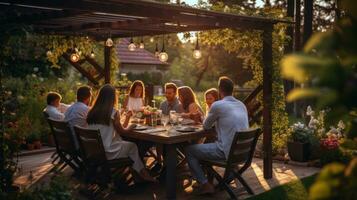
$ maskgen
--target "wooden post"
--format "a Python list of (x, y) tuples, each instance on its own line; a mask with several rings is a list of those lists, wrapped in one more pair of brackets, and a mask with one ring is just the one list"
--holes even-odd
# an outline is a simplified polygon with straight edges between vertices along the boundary
[(296, 51), (300, 50), (301, 46), (301, 12), (301, 0), (295, 0), (295, 14), (294, 19), (295, 23), (294, 34), (294, 51)]
[[(292, 53), (293, 49), (293, 40), (292, 40), (294, 37), (294, 28), (292, 25), (288, 25), (286, 32), (287, 36), (288, 36), (291, 38), (285, 46), (284, 49), (284, 53), (287, 54)], [(287, 3), (287, 16), (293, 18), (294, 16), (294, 0), (288, 0)], [(294, 87), (294, 82), (290, 80), (284, 80), (284, 90), (286, 96)], [(294, 113), (294, 103), (292, 103), (286, 102), (286, 109), (287, 113), (291, 114)]]
[(272, 54), (272, 37), (273, 25), (271, 24), (270, 26), (264, 29), (263, 34), (263, 56), (262, 54), (263, 60), (263, 137), (264, 167), (263, 165), (264, 178), (268, 179), (272, 177), (272, 113), (271, 115), (272, 107), (272, 67), (273, 69), (272, 63), (273, 59)]
[(111, 48), (113, 47), (110, 47), (106, 46), (105, 41), (104, 43), (104, 74), (105, 84), (109, 84), (110, 82), (110, 77), (111, 61)]

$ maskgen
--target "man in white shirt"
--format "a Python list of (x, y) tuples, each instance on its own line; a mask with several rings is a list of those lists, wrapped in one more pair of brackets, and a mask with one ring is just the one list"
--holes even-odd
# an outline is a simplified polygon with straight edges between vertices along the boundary
[(61, 107), (63, 111), (64, 106), (65, 108), (64, 103), (62, 106), (61, 104), (61, 100), (62, 98), (60, 94), (55, 92), (49, 92), (47, 95), (47, 106), (44, 110), (49, 116), (49, 118), (62, 121), (64, 118), (64, 114), (60, 110)]
[(208, 181), (198, 161), (202, 159), (217, 160), (226, 160), (228, 156), (234, 136), (239, 131), (245, 130), (249, 128), (247, 109), (243, 103), (232, 96), (234, 84), (228, 77), (221, 77), (219, 80), (219, 92), (221, 100), (217, 101), (213, 103), (207, 117), (203, 123), (204, 129), (209, 129), (214, 126), (217, 133), (217, 140), (213, 143), (189, 145), (186, 149), (186, 155), (188, 164), (195, 179), (197, 180), (201, 187), (200, 194), (209, 194), (214, 192), (214, 186)]

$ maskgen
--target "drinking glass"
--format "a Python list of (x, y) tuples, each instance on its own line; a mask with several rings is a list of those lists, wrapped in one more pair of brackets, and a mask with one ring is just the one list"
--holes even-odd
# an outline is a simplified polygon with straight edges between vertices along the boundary
[(164, 127), (166, 128), (167, 125), (169, 121), (169, 116), (167, 115), (162, 115), (161, 117), (161, 121)]

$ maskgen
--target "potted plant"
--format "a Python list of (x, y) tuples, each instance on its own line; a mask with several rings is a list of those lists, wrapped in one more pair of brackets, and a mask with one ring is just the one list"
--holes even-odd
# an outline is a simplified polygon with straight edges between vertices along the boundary
[(36, 149), (41, 148), (42, 144), (41, 146), (40, 138), (39, 134), (35, 132), (33, 132), (27, 136), (27, 146), (28, 150), (32, 150), (36, 148)]
[(41, 149), (42, 147), (41, 139), (40, 138), (40, 134), (36, 132), (32, 134), (34, 134), (34, 139), (33, 144), (35, 145), (35, 149)]
[(303, 124), (299, 122), (299, 123), (294, 124), (291, 128), (292, 131), (288, 141), (288, 153), (291, 160), (301, 162), (305, 162), (309, 159), (310, 153), (310, 139), (314, 132)]

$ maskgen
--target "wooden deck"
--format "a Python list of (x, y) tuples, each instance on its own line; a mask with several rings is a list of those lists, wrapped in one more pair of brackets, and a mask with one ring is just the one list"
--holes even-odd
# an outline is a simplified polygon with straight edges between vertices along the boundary
[[(264, 179), (263, 174), (263, 160), (259, 159), (254, 159), (251, 168), (247, 170), (243, 176), (256, 194), (261, 193), (279, 185), (298, 179), (312, 175), (319, 172), (319, 168), (291, 165), (280, 162), (273, 162), (273, 178), (268, 180)], [(50, 157), (52, 153), (45, 153), (29, 156), (19, 157), (19, 164), (20, 170), (15, 180), (15, 183), (23, 188), (32, 184), (35, 185), (48, 181), (51, 176), (50, 170), (52, 166)], [(115, 194), (111, 196), (111, 199), (126, 200), (165, 199), (165, 186), (162, 184), (150, 185), (137, 187), (134, 192), (134, 194)], [(196, 196), (191, 194), (192, 190), (191, 184), (188, 179), (180, 180), (181, 183), (178, 186), (178, 193), (177, 199), (229, 199), (229, 197), (225, 191), (218, 191), (215, 195), (209, 196)], [(236, 191), (240, 198), (244, 199), (251, 196), (243, 191), (240, 185), (239, 185)], [(71, 169), (66, 169), (65, 172), (69, 177), (72, 172)], [(72, 178), (72, 184), (78, 186), (78, 181)], [(80, 195), (76, 192), (79, 199), (87, 199)]]

